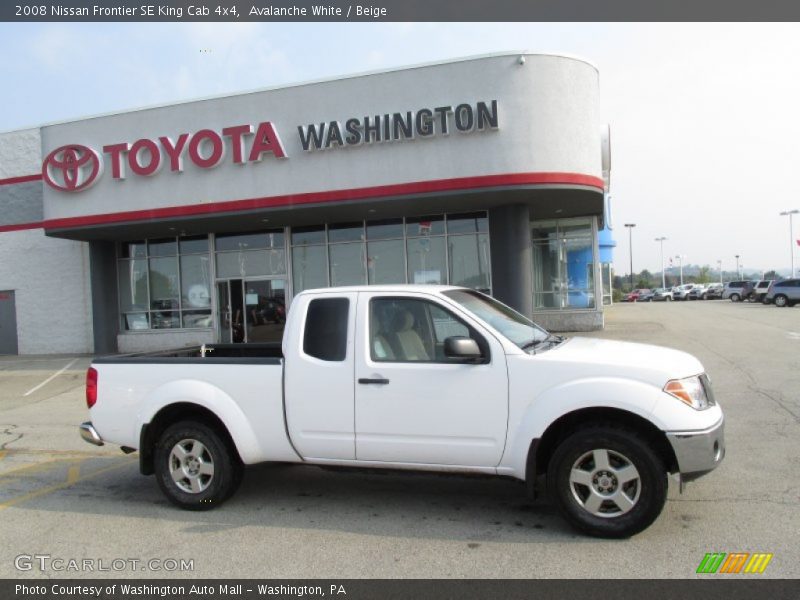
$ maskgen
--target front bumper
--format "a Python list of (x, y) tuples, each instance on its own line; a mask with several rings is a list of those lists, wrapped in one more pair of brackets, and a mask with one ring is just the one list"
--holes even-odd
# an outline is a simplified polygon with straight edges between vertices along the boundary
[(716, 424), (704, 430), (696, 431), (666, 432), (667, 437), (675, 453), (682, 481), (691, 481), (700, 477), (715, 469), (725, 457), (724, 428), (724, 419), (720, 418)]
[(87, 442), (99, 446), (103, 446), (104, 442), (98, 433), (93, 426), (91, 422), (84, 422), (79, 426), (79, 430), (81, 437)]

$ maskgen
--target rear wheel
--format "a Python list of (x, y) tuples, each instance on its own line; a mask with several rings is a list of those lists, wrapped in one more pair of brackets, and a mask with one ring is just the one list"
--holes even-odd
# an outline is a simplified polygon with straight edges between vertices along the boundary
[(640, 532), (653, 523), (662, 510), (666, 500), (668, 487), (666, 469), (648, 442), (633, 430), (608, 424), (591, 426), (570, 435), (558, 446), (548, 466), (547, 485), (550, 496), (564, 517), (576, 528), (594, 536), (612, 538), (628, 537)]
[(774, 304), (778, 307), (784, 307), (788, 305), (788, 297), (782, 294), (779, 294), (774, 297)]
[(735, 293), (730, 295), (730, 300), (733, 302), (738, 302), (741, 300), (741, 296), (738, 294)]
[(234, 451), (217, 431), (202, 423), (191, 421), (184, 421), (174, 424), (165, 430), (157, 443), (154, 455), (156, 479), (162, 491), (173, 504), (188, 510), (209, 510), (224, 502), (234, 493), (242, 479), (243, 467)]

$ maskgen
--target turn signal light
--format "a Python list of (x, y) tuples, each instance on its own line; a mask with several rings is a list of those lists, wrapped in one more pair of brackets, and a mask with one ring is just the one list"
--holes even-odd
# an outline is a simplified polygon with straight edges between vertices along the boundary
[(86, 399), (87, 407), (91, 409), (95, 404), (97, 400), (97, 394), (98, 374), (95, 368), (91, 367), (87, 370), (86, 379)]

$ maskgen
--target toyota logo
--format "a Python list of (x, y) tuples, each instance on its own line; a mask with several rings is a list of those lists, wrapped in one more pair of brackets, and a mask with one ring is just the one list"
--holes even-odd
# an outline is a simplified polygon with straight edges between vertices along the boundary
[(92, 149), (86, 146), (74, 144), (70, 144), (57, 148), (48, 155), (43, 162), (42, 175), (47, 184), (53, 188), (61, 191), (76, 192), (87, 188), (94, 184), (102, 172), (102, 162), (99, 155)]

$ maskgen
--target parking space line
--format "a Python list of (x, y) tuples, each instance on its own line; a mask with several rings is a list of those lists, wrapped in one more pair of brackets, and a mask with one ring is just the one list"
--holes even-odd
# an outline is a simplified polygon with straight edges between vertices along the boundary
[(0, 450), (0, 460), (1, 460), (6, 456), (7, 452), (6, 450)]
[(51, 485), (0, 503), (0, 511), (12, 507), (16, 505), (69, 487), (79, 482), (85, 481), (107, 472), (132, 464), (132, 460), (127, 459), (122, 462), (92, 472), (83, 476), (78, 476), (73, 480), (71, 480), (72, 468), (68, 474), (67, 480), (61, 483)]
[(75, 483), (79, 479), (80, 475), (80, 465), (76, 464), (70, 466), (68, 470), (66, 483), (71, 484)]
[(76, 363), (80, 359), (76, 358), (69, 363), (64, 367), (33, 388), (27, 391), (23, 396), (28, 396), (43, 387), (48, 383), (64, 372)]
[(55, 458), (50, 460), (40, 462), (8, 471), (2, 472), (0, 474), (0, 481), (11, 478), (16, 479), (21, 474), (34, 473), (41, 470), (45, 470), (53, 465), (53, 463), (60, 463), (67, 462), (67, 459), (59, 458)]

